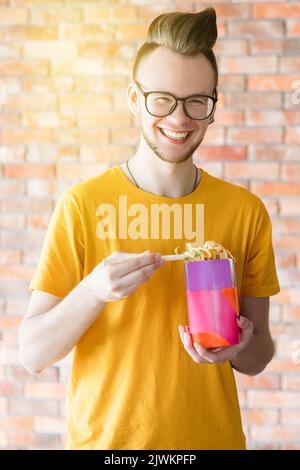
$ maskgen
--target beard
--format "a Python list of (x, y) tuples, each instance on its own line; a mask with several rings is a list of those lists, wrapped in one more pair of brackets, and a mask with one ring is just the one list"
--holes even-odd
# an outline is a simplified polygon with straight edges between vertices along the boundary
[(176, 158), (176, 160), (173, 159), (169, 157), (159, 149), (158, 145), (148, 137), (144, 130), (142, 125), (140, 125), (140, 130), (146, 143), (151, 149), (157, 157), (166, 162), (173, 163), (173, 164), (180, 163), (181, 163), (193, 157), (193, 155), (196, 150), (200, 145), (201, 144), (204, 137), (205, 136), (202, 137), (200, 141), (194, 144), (187, 149), (183, 154)]

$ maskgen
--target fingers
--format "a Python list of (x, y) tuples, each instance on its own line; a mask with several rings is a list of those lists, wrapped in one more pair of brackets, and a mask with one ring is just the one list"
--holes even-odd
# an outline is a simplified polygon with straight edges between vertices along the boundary
[(253, 336), (254, 332), (254, 326), (253, 322), (246, 317), (241, 315), (240, 315), (237, 321), (239, 328), (241, 329), (240, 342), (237, 346), (239, 350), (241, 350), (245, 348), (250, 341)]
[[(154, 265), (152, 264), (157, 263), (161, 260), (161, 256), (159, 253), (147, 252), (135, 256), (130, 259), (125, 260), (113, 265), (109, 266), (108, 267), (112, 276), (116, 276), (120, 278), (130, 273), (145, 267), (149, 265)], [(156, 267), (160, 267), (157, 264)]]
[(196, 363), (208, 363), (211, 361), (207, 360), (204, 356), (201, 356), (193, 346), (191, 334), (187, 333), (182, 325), (179, 325), (178, 329), (179, 331), (180, 337), (183, 344), (185, 350)]
[(166, 262), (162, 259), (160, 260), (142, 267), (121, 277), (120, 280), (120, 284), (119, 282), (120, 287), (125, 286), (129, 286), (133, 284), (141, 284), (147, 281), (151, 276), (154, 271), (155, 271), (164, 264)]

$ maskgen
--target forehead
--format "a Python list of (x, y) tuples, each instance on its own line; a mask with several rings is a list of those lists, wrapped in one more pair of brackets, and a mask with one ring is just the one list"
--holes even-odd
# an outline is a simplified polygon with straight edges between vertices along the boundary
[(145, 89), (154, 90), (167, 91), (176, 95), (183, 96), (191, 94), (204, 92), (209, 94), (213, 91), (215, 83), (215, 75), (211, 64), (201, 53), (196, 56), (183, 56), (163, 47), (159, 47), (142, 60), (138, 69), (137, 80), (143, 85)]

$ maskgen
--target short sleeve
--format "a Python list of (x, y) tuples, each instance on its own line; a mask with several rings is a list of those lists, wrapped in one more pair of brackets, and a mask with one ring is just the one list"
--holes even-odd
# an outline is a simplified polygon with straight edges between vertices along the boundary
[(280, 290), (279, 284), (276, 271), (275, 260), (272, 242), (272, 224), (268, 212), (260, 199), (259, 211), (254, 235), (251, 242), (245, 264), (244, 272), (241, 289), (241, 296), (258, 297), (267, 297), (277, 294)]
[(63, 298), (82, 280), (84, 268), (84, 247), (82, 223), (78, 207), (75, 198), (72, 194), (65, 191), (61, 196), (56, 205), (48, 226), (41, 252), (37, 268), (31, 281), (29, 287), (30, 290), (38, 289)]

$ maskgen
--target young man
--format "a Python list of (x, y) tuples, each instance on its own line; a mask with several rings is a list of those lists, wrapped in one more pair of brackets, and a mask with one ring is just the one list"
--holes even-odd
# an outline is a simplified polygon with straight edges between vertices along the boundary
[[(133, 78), (128, 88), (129, 109), (137, 118), (141, 132), (139, 145), (135, 154), (129, 161), (89, 180), (74, 185), (61, 196), (49, 225), (38, 267), (30, 286), (33, 291), (29, 306), (20, 330), (21, 361), (30, 372), (37, 373), (62, 358), (75, 347), (72, 371), (68, 391), (68, 449), (245, 449), (245, 443), (232, 367), (250, 376), (261, 372), (273, 356), (273, 345), (268, 326), (269, 297), (279, 291), (272, 245), (270, 218), (261, 200), (245, 189), (214, 177), (193, 164), (192, 155), (201, 143), (215, 112), (217, 97), (217, 67), (212, 49), (217, 37), (215, 10), (207, 9), (197, 14), (170, 13), (156, 18), (150, 26), (147, 42), (140, 50), (135, 63)], [(206, 240), (214, 240), (229, 250), (236, 259), (237, 283), (241, 316), (238, 324), (241, 329), (241, 344), (216, 351), (206, 350), (200, 345), (193, 346), (183, 327), (188, 322), (182, 262), (164, 263), (159, 255), (173, 253), (178, 245), (184, 252), (186, 240), (201, 244)], [(140, 253), (135, 258), (120, 260), (118, 264), (106, 265), (104, 261), (115, 252)], [(197, 217), (204, 207), (204, 220)]]

